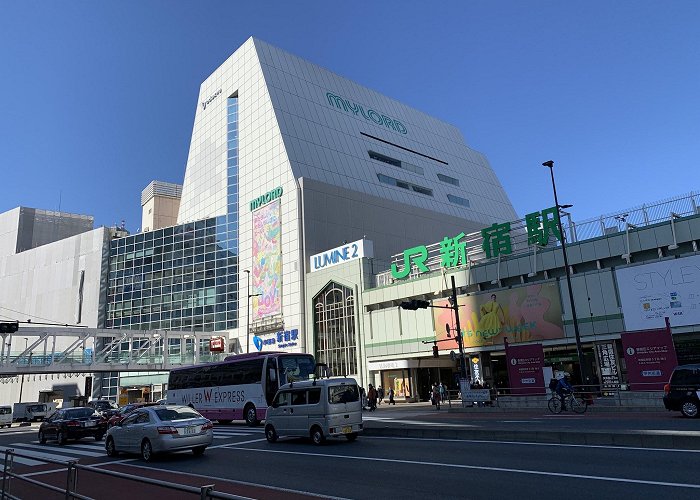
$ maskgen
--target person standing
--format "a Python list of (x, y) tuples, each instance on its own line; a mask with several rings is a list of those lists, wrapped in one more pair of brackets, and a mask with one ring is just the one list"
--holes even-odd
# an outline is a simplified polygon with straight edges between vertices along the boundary
[(381, 404), (384, 398), (384, 390), (382, 386), (380, 384), (377, 389), (378, 401), (378, 405), (382, 405)]
[(438, 411), (440, 410), (440, 406), (441, 398), (439, 388), (437, 384), (438, 383), (434, 383), (432, 389), (432, 402)]
[(367, 395), (369, 407), (369, 411), (374, 411), (376, 410), (377, 402), (377, 392), (373, 385), (371, 384), (370, 383)]
[(440, 396), (442, 401), (444, 401), (446, 398), (446, 394), (447, 390), (445, 386), (442, 382), (440, 382), (439, 387)]
[(394, 398), (394, 391), (393, 387), (390, 387), (388, 394), (389, 396), (389, 405), (394, 405), (396, 404)]

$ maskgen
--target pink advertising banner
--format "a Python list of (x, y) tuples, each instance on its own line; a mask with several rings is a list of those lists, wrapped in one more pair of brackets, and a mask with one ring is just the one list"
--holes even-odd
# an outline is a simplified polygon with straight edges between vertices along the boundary
[(664, 329), (622, 333), (621, 337), (627, 369), (628, 379), (631, 390), (662, 390), (664, 385), (669, 381), (672, 371), (677, 365), (677, 358), (670, 329)]
[(513, 345), (506, 344), (506, 355), (508, 367), (509, 385), (511, 388), (511, 394), (518, 395), (538, 395), (546, 393), (543, 370), (544, 362), (544, 356), (542, 344)]

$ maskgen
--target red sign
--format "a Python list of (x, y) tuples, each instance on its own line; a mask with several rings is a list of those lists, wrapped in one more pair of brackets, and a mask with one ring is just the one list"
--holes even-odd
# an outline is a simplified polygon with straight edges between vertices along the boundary
[(678, 363), (670, 328), (664, 329), (622, 333), (621, 337), (627, 368), (630, 390), (662, 390), (664, 385), (669, 381), (672, 372)]
[(224, 352), (225, 350), (224, 339), (221, 337), (214, 337), (210, 339), (210, 352)]
[(544, 356), (542, 344), (517, 345), (513, 346), (506, 344), (506, 357), (508, 365), (509, 384), (511, 388), (511, 394), (518, 395), (540, 395), (546, 393), (543, 370), (544, 362)]

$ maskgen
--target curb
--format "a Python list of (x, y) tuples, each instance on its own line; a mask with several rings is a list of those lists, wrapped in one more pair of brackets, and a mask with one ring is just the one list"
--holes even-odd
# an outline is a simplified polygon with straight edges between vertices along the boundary
[(557, 444), (586, 445), (673, 449), (686, 450), (700, 450), (700, 435), (684, 435), (681, 430), (676, 433), (644, 433), (597, 431), (598, 432), (584, 431), (571, 432), (565, 431), (526, 431), (471, 429), (434, 429), (403, 427), (365, 427), (363, 432), (366, 436), (435, 439), (478, 440), (489, 441), (503, 441)]

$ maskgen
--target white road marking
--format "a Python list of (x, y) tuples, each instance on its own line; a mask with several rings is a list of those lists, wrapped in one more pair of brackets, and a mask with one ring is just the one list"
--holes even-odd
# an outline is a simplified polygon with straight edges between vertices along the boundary
[(395, 463), (424, 466), (449, 467), (449, 468), (511, 473), (558, 477), (576, 479), (581, 479), (649, 485), (694, 489), (700, 490), (700, 484), (694, 484), (680, 483), (633, 479), (615, 477), (553, 472), (523, 469), (519, 469), (447, 463), (430, 462), (370, 457), (365, 457), (316, 453), (264, 449), (231, 447), (230, 449), (238, 451), (249, 452), (271, 453), (314, 457), (335, 458), (353, 460)]
[(416, 420), (410, 420), (398, 419), (383, 417), (363, 417), (363, 420), (368, 421), (375, 421), (380, 422), (384, 421), (388, 422), (415, 425), (428, 426), (432, 426), (442, 428), (471, 428), (478, 427), (477, 425), (465, 424), (458, 424), (429, 422)]
[[(23, 464), (24, 465), (32, 466), (41, 465), (45, 463), (43, 462), (34, 460), (27, 458), (15, 456), (14, 455), (13, 460), (14, 462)], [(0, 446), (0, 452), (5, 452), (8, 448), (3, 446)], [(21, 450), (17, 450), (20, 451), (21, 453)]]
[(486, 440), (464, 439), (434, 438), (391, 437), (387, 436), (364, 436), (363, 439), (407, 440), (446, 442), (465, 443), (488, 444), (502, 444), (511, 445), (534, 446), (560, 447), (581, 448), (607, 449), (624, 450), (644, 451), (667, 452), (692, 453), (700, 453), (700, 450), (686, 449), (679, 449), (657, 448), (609, 445), (598, 445), (576, 444), (531, 442)]
[(29, 448), (26, 453), (34, 453), (33, 449), (39, 450), (36, 454), (44, 454), (52, 456), (49, 452), (53, 452), (59, 454), (64, 453), (68, 455), (77, 454), (85, 456), (98, 457), (104, 456), (104, 453), (98, 453), (81, 449), (73, 448), (72, 446), (54, 447), (49, 447), (45, 445), (41, 445), (26, 443), (12, 443), (10, 446), (16, 447), (17, 451), (21, 448)]
[(224, 445), (209, 446), (208, 449), (224, 448), (229, 447), (253, 443), (266, 441), (266, 437), (261, 439), (255, 439), (247, 441), (231, 443), (223, 444)]

